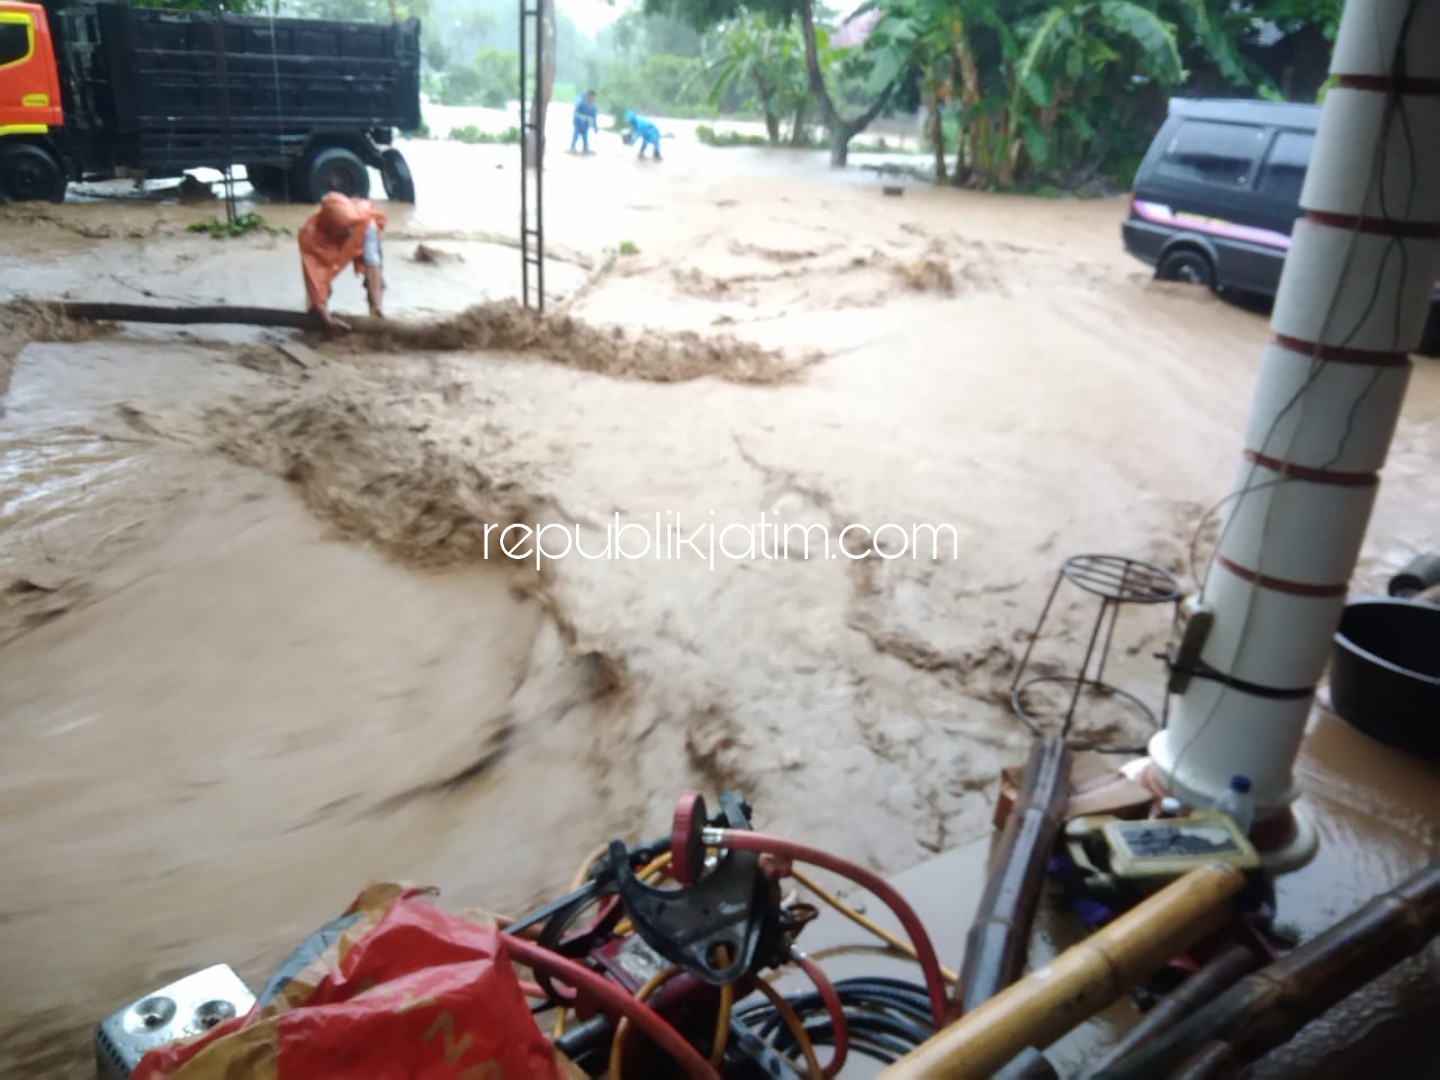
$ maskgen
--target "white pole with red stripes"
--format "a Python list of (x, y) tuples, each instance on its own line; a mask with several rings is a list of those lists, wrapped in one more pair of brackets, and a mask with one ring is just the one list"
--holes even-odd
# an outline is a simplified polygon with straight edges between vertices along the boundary
[(1166, 729), (1150, 742), (1151, 760), (1163, 785), (1194, 805), (1209, 805), (1225, 791), (1234, 773), (1250, 777), (1260, 829), (1294, 826), (1287, 810), (1297, 794), (1293, 766), (1361, 546), (1408, 380), (1411, 350), (1418, 344), (1440, 267), (1440, 0), (1347, 0), (1330, 69), (1338, 81), (1326, 96), (1297, 222), (1270, 324), (1274, 335), (1264, 354), (1228, 514), (1196, 606), (1213, 614), (1213, 622)]

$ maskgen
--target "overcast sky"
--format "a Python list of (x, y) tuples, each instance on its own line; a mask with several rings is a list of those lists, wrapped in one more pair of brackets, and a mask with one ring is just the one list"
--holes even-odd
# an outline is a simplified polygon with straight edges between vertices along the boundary
[(624, 11), (633, 6), (637, 6), (642, 0), (617, 0), (612, 4), (602, 0), (556, 0), (557, 8), (571, 19), (581, 32), (593, 37), (600, 29), (616, 20)]

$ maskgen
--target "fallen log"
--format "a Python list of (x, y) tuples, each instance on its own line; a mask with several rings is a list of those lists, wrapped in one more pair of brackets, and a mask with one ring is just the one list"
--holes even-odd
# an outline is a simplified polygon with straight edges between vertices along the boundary
[[(323, 330), (323, 323), (312, 313), (292, 310), (251, 307), (213, 306), (188, 306), (182, 307), (102, 302), (34, 301), (35, 305), (68, 318), (96, 321), (174, 324), (236, 324), (311, 330)], [(367, 317), (363, 319), (345, 318), (352, 325), (380, 322)]]

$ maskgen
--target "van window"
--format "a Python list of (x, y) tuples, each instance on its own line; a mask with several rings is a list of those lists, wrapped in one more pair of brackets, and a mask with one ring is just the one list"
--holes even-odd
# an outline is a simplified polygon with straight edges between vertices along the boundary
[(1245, 185), (1261, 149), (1266, 133), (1264, 129), (1247, 125), (1188, 120), (1184, 122), (1165, 150), (1157, 171), (1171, 178), (1190, 182), (1237, 187)]
[(1282, 131), (1277, 136), (1264, 165), (1257, 187), (1262, 195), (1290, 205), (1298, 205), (1306, 172), (1313, 148), (1314, 136), (1309, 133)]
[(11, 19), (0, 21), (0, 68), (25, 59), (31, 54), (31, 37), (32, 29), (27, 15), (23, 21), (13, 21), (13, 14)]

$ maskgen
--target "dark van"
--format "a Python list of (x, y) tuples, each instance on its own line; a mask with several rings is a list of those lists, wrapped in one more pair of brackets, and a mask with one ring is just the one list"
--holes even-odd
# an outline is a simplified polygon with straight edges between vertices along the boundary
[[(1294, 222), (1300, 216), (1299, 199), (1321, 112), (1320, 106), (1259, 101), (1171, 99), (1168, 116), (1137, 171), (1123, 236), (1126, 251), (1156, 268), (1156, 278), (1202, 284), (1216, 290), (1273, 297), (1276, 293)], [(1440, 352), (1440, 297), (1438, 293), (1426, 327), (1422, 352)]]

